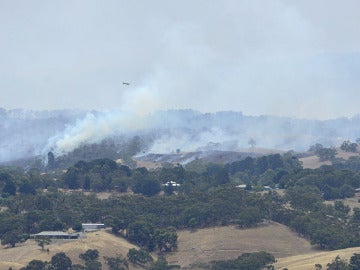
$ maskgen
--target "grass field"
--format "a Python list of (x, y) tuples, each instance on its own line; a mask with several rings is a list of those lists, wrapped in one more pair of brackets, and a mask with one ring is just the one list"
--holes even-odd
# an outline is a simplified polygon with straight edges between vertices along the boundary
[(83, 253), (88, 249), (97, 249), (100, 253), (100, 260), (104, 266), (103, 256), (114, 256), (121, 254), (125, 256), (130, 248), (136, 247), (122, 238), (114, 236), (106, 231), (95, 232), (87, 233), (87, 238), (74, 240), (55, 240), (49, 245), (45, 247), (50, 249), (49, 253), (41, 250), (41, 249), (34, 240), (30, 239), (23, 243), (18, 245), (14, 248), (6, 248), (2, 247), (0, 250), (0, 269), (6, 270), (11, 266), (15, 270), (27, 265), (28, 262), (34, 259), (37, 259), (45, 261), (50, 261), (53, 255), (59, 252), (65, 252), (71, 259), (75, 263), (84, 263), (79, 258), (79, 254)]
[[(179, 232), (179, 247), (178, 251), (171, 254), (167, 257), (169, 262), (183, 266), (216, 260), (232, 259), (245, 252), (254, 252), (263, 250), (272, 253), (276, 258), (275, 269), (280, 270), (284, 268), (291, 270), (315, 270), (315, 264), (320, 263), (326, 270), (326, 265), (332, 261), (338, 255), (343, 259), (349, 260), (354, 253), (360, 253), (360, 247), (331, 251), (322, 251), (312, 248), (308, 241), (299, 237), (287, 227), (277, 223), (272, 223), (267, 226), (242, 230), (237, 229), (231, 226), (210, 228), (202, 229), (194, 232), (188, 231), (183, 231)], [(200, 267), (190, 267), (187, 269), (198, 270), (203, 269)]]
[(179, 264), (183, 266), (196, 263), (207, 262), (214, 260), (221, 260), (237, 258), (241, 254), (245, 252), (267, 251), (271, 253), (277, 258), (310, 253), (315, 252), (308, 241), (298, 236), (287, 227), (277, 223), (271, 222), (270, 224), (259, 227), (247, 229), (238, 229), (234, 226), (218, 227), (201, 229), (196, 231), (182, 231), (178, 232), (178, 251), (168, 255), (167, 258), (170, 263)]
[(275, 269), (280, 269), (287, 268), (290, 270), (315, 270), (315, 264), (321, 264), (323, 268), (321, 269), (326, 269), (326, 265), (334, 260), (336, 256), (340, 256), (342, 259), (346, 259), (348, 262), (350, 258), (354, 253), (360, 253), (360, 247), (355, 248), (351, 248), (339, 250), (322, 252), (312, 252), (308, 254), (304, 254), (300, 255), (286, 257), (278, 259), (275, 265)]
[[(307, 240), (299, 237), (287, 227), (277, 223), (272, 222), (267, 225), (248, 229), (238, 229), (233, 226), (207, 228), (194, 231), (184, 230), (178, 232), (178, 250), (167, 255), (167, 260), (171, 263), (186, 266), (218, 260), (233, 259), (245, 252), (267, 251), (271, 253), (276, 257), (277, 261), (275, 265), (275, 269), (282, 269), (286, 267), (290, 270), (313, 270), (316, 263), (322, 264), (324, 269), (338, 254), (341, 258), (348, 259), (355, 253), (360, 253), (360, 248), (354, 248), (325, 252), (314, 249)], [(48, 246), (50, 253), (42, 251), (34, 240), (29, 240), (24, 243), (18, 245), (14, 248), (6, 248), (2, 247), (0, 250), (0, 269), (6, 270), (10, 267), (17, 270), (26, 265), (30, 260), (37, 259), (45, 261), (49, 261), (53, 255), (59, 252), (64, 252), (72, 259), (73, 263), (83, 263), (79, 258), (79, 254), (83, 253), (88, 249), (97, 249), (100, 253), (100, 260), (104, 266), (103, 256), (116, 256), (120, 254), (126, 256), (129, 249), (136, 247), (124, 239), (113, 235), (105, 231), (99, 231), (86, 234), (88, 238), (76, 240), (60, 240), (54, 241)], [(140, 270), (143, 268), (130, 265), (131, 270), (137, 269)], [(187, 269), (200, 269), (202, 268), (191, 267)]]
[[(323, 165), (330, 165), (333, 163), (330, 161), (320, 161), (319, 157), (314, 155), (312, 156), (308, 156), (303, 158), (299, 158), (302, 163), (304, 168), (315, 169), (320, 167)], [(337, 153), (336, 157), (339, 158), (343, 158), (341, 159), (348, 160), (350, 157), (355, 156), (359, 156), (360, 154), (359, 152), (354, 152), (356, 153), (342, 151), (340, 148), (338, 148), (336, 149)]]
[(320, 161), (319, 157), (315, 156), (307, 156), (309, 157), (300, 158), (300, 162), (301, 161), (304, 168), (307, 169), (315, 169), (320, 167), (323, 165), (330, 165), (332, 164), (331, 161)]

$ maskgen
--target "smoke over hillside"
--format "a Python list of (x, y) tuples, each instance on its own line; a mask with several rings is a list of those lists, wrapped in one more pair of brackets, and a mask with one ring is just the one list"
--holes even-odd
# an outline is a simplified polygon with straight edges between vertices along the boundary
[(212, 150), (236, 150), (249, 147), (249, 140), (253, 139), (258, 147), (286, 150), (293, 150), (300, 151), (307, 150), (310, 145), (317, 143), (321, 143), (327, 146), (340, 145), (342, 141), (347, 139), (354, 140), (360, 136), (360, 118), (356, 117), (350, 119), (344, 118), (326, 121), (314, 120), (306, 120), (267, 116), (246, 116), (239, 112), (202, 113), (191, 110), (170, 110), (144, 114), (137, 114), (133, 112), (113, 111), (90, 113), (83, 119), (77, 121), (75, 125), (69, 127), (62, 133), (50, 138), (47, 147), (57, 154), (63, 154), (73, 150), (81, 144), (101, 142), (105, 138), (123, 135), (151, 134), (151, 141), (145, 142), (149, 147), (146, 152), (159, 153), (169, 153), (178, 149), (185, 151)]
[(39, 112), (19, 110), (1, 110), (0, 121), (0, 161), (6, 161), (38, 155), (46, 156), (49, 151), (53, 151), (56, 156), (64, 155), (83, 145), (99, 143), (108, 138), (130, 138), (136, 135), (141, 135), (147, 148), (141, 149), (141, 153), (170, 153), (177, 150), (186, 151), (220, 150), (233, 151), (250, 147), (249, 140), (253, 139), (257, 147), (285, 150), (293, 150), (298, 151), (307, 150), (311, 144), (320, 143), (325, 146), (340, 145), (342, 141), (347, 139), (354, 140), (360, 137), (360, 117), (334, 119), (325, 121), (315, 120), (305, 120), (289, 118), (268, 116), (246, 116), (239, 112), (202, 113), (191, 110), (178, 110), (158, 111), (150, 113), (145, 110), (140, 110), (141, 102), (136, 107), (133, 103), (133, 110), (91, 111), (47, 111)]
[(74, 125), (76, 119), (84, 117), (85, 112), (79, 111), (68, 111), (64, 110), (58, 111), (29, 111), (20, 109), (7, 111), (4, 109), (0, 108), (0, 162), (8, 161), (23, 158), (32, 157), (41, 154), (49, 139), (53, 136), (59, 133), (62, 133), (67, 126)]
[(69, 152), (84, 144), (89, 144), (98, 143), (107, 138), (127, 133), (133, 132), (143, 127), (143, 119), (134, 115), (119, 111), (113, 111), (111, 112), (90, 112), (82, 119), (76, 121), (74, 125), (67, 126), (64, 131), (60, 132), (54, 136), (50, 138), (43, 152), (54, 151), (56, 155), (61, 155)]

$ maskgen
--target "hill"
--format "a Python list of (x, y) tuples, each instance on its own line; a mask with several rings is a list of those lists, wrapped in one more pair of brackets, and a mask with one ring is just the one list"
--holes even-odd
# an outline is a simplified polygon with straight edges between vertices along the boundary
[(201, 229), (194, 231), (184, 230), (178, 232), (178, 250), (168, 255), (167, 258), (170, 263), (179, 264), (182, 266), (193, 264), (208, 262), (215, 260), (224, 260), (236, 258), (241, 254), (247, 252), (266, 251), (273, 254), (277, 258), (285, 257), (302, 254), (312, 253), (314, 250), (308, 241), (298, 236), (287, 227), (283, 225), (274, 222), (270, 222), (269, 224), (253, 228), (245, 229), (238, 229), (234, 226), (217, 227)]
[[(315, 251), (307, 240), (299, 237), (285, 226), (277, 223), (272, 222), (268, 224), (254, 228), (244, 229), (238, 229), (234, 226), (228, 226), (199, 229), (195, 231), (184, 230), (178, 231), (178, 250), (167, 255), (168, 263), (179, 264), (183, 267), (203, 262), (209, 262), (213, 260), (223, 260), (235, 258), (245, 252), (252, 252), (265, 250), (273, 254), (276, 258), (280, 258), (302, 254), (312, 253)], [(14, 248), (4, 248), (0, 249), (0, 269), (6, 269), (11, 266), (15, 270), (24, 266), (30, 261), (34, 259), (49, 261), (53, 255), (59, 252), (65, 252), (71, 259), (75, 263), (83, 263), (79, 258), (79, 254), (83, 253), (88, 249), (98, 249), (102, 263), (104, 266), (103, 256), (115, 256), (120, 254), (125, 256), (130, 248), (137, 248), (122, 238), (117, 237), (106, 231), (99, 231), (97, 232), (87, 233), (87, 238), (76, 240), (61, 240), (53, 241), (50, 245), (46, 246), (50, 251), (49, 253), (42, 251), (35, 241), (30, 239)]]
[[(305, 169), (315, 169), (320, 167), (323, 165), (332, 165), (332, 162), (328, 160), (326, 161), (320, 161), (319, 157), (315, 155), (309, 155), (300, 159)], [(355, 156), (359, 156), (360, 154), (359, 152), (346, 152), (342, 150), (339, 148), (337, 148), (336, 151), (337, 151), (336, 158), (340, 159), (347, 160), (351, 157)]]
[[(143, 153), (168, 154), (178, 150), (185, 152), (224, 151), (240, 151), (245, 147), (249, 146), (249, 141), (253, 141), (256, 146), (262, 148), (303, 151), (316, 142), (328, 146), (340, 145), (344, 140), (356, 140), (359, 133), (360, 117), (334, 119), (325, 121), (298, 119), (270, 116), (250, 116), (244, 115), (240, 112), (230, 112), (202, 113), (190, 110), (172, 110), (155, 112), (134, 121), (115, 111), (74, 111), (70, 110), (48, 111), (5, 110), (0, 108), (0, 163), (26, 165), (33, 163), (37, 156), (41, 156), (40, 160), (45, 160), (48, 152), (53, 151), (56, 157), (62, 161), (66, 158), (68, 163), (76, 162), (80, 159), (87, 160), (107, 157), (116, 158), (124, 158), (125, 154), (130, 155)], [(130, 128), (127, 122), (134, 122)], [(140, 123), (148, 123), (145, 127)], [(227, 158), (234, 159), (232, 155)], [(99, 123), (103, 124), (100, 129)], [(107, 144), (111, 140), (111, 145)]]
[(136, 156), (135, 158), (138, 167), (146, 167), (150, 169), (160, 167), (164, 164), (168, 163), (185, 165), (195, 160), (200, 159), (205, 163), (219, 163), (223, 164), (230, 163), (241, 160), (245, 159), (247, 157), (257, 158), (266, 155), (275, 154), (280, 153), (281, 155), (285, 151), (271, 149), (259, 148), (255, 148), (241, 149), (234, 151), (209, 150), (189, 152), (184, 152), (164, 154), (159, 154), (149, 153), (141, 155)]
[(340, 258), (349, 261), (350, 257), (355, 253), (360, 253), (360, 247), (355, 248), (350, 248), (339, 250), (318, 252), (314, 252), (307, 254), (292, 256), (281, 258), (279, 258), (275, 264), (275, 269), (280, 269), (287, 268), (293, 270), (315, 270), (314, 264), (321, 264), (324, 270), (328, 263), (330, 263), (334, 260), (336, 256), (340, 256)]
[[(195, 231), (184, 230), (178, 231), (178, 250), (167, 255), (169, 263), (178, 264), (189, 269), (199, 269), (196, 265), (216, 260), (234, 259), (241, 254), (247, 252), (266, 251), (273, 254), (277, 259), (275, 269), (287, 268), (293, 270), (313, 270), (316, 263), (320, 263), (324, 267), (338, 255), (342, 258), (347, 260), (355, 253), (360, 253), (360, 247), (331, 251), (320, 251), (313, 248), (308, 241), (300, 237), (285, 226), (271, 221), (269, 224), (250, 229), (238, 229), (233, 226), (228, 226), (199, 229)], [(83, 253), (88, 249), (97, 249), (100, 254), (100, 260), (104, 266), (103, 256), (116, 256), (120, 254), (125, 256), (130, 248), (137, 248), (122, 238), (116, 236), (104, 230), (95, 232), (87, 233), (87, 238), (76, 240), (57, 240), (48, 245), (49, 253), (42, 251), (35, 241), (30, 239), (14, 248), (1, 247), (0, 252), (0, 269), (7, 269), (11, 267), (15, 270), (19, 269), (34, 259), (49, 261), (53, 255), (59, 252), (65, 252), (74, 263), (83, 263), (79, 258), (79, 254)], [(130, 265), (130, 269), (143, 269)]]
[[(103, 255), (104, 256), (114, 257), (120, 254), (126, 256), (129, 249), (137, 247), (128, 242), (124, 239), (113, 235), (104, 230), (100, 231), (87, 233), (87, 237), (82, 239), (74, 240), (55, 240), (49, 245), (45, 247), (50, 249), (49, 253), (41, 250), (41, 249), (33, 239), (29, 239), (24, 243), (18, 245), (14, 248), (6, 248), (2, 247), (0, 250), (0, 269), (7, 269), (11, 266), (15, 270), (27, 265), (28, 262), (34, 259), (37, 259), (45, 261), (50, 261), (52, 256), (59, 252), (65, 252), (71, 259), (73, 263), (79, 263), (83, 264), (84, 262), (79, 259), (79, 255), (89, 249), (97, 249), (100, 254), (100, 262), (104, 265)], [(142, 269), (140, 268), (130, 268), (133, 269)]]

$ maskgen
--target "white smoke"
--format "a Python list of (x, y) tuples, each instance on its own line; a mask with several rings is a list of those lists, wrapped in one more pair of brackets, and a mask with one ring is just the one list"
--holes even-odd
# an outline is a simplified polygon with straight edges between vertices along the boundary
[(217, 127), (213, 127), (208, 130), (205, 130), (199, 133), (186, 133), (183, 131), (179, 132), (174, 132), (160, 137), (159, 139), (155, 140), (149, 152), (154, 153), (168, 153), (173, 152), (179, 149), (183, 152), (188, 152), (202, 150), (231, 150), (236, 151), (238, 148), (238, 144), (239, 134), (230, 134), (225, 131)]
[(146, 147), (150, 153), (170, 153), (179, 149), (184, 152), (207, 150), (217, 150), (234, 151), (250, 147), (249, 142), (250, 137), (256, 141), (256, 147), (273, 149), (302, 151), (308, 149), (311, 144), (320, 143), (326, 146), (338, 146), (345, 140), (355, 141), (360, 135), (360, 117), (342, 118), (326, 121), (303, 120), (297, 119), (266, 116), (257, 117), (249, 116), (234, 112), (202, 113), (190, 110), (179, 110), (159, 111), (149, 114), (154, 109), (161, 106), (157, 101), (156, 87), (143, 88), (129, 89), (124, 95), (128, 101), (122, 105), (122, 109), (103, 111), (83, 112), (66, 111), (62, 112), (55, 112), (27, 113), (23, 112), (19, 114), (12, 111), (5, 111), (0, 120), (0, 162), (35, 156), (42, 154), (45, 158), (49, 151), (53, 151), (56, 156), (65, 154), (84, 144), (98, 143), (109, 137), (122, 139), (138, 135), (143, 139)]
[(157, 96), (157, 89), (153, 86), (144, 87), (131, 88), (124, 92), (123, 97), (124, 102), (119, 109), (110, 110), (98, 112), (89, 112), (84, 119), (76, 121), (75, 125), (69, 126), (61, 133), (50, 138), (47, 145), (43, 151), (44, 154), (49, 151), (53, 151), (55, 155), (62, 155), (72, 151), (81, 145), (86, 144), (99, 143), (105, 138), (145, 129), (149, 125), (146, 121), (145, 115), (158, 107), (160, 99)]

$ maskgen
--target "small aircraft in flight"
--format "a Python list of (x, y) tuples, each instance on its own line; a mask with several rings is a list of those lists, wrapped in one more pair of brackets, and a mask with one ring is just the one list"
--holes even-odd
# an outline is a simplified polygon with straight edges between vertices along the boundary
[(130, 84), (130, 82), (122, 82), (123, 85), (125, 85), (129, 86)]

